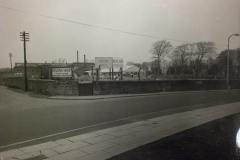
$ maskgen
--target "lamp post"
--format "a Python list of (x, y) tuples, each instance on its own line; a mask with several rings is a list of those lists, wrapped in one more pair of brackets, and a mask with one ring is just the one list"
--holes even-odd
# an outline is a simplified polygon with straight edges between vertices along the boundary
[(229, 48), (230, 44), (230, 39), (234, 36), (239, 36), (240, 34), (231, 34), (228, 38), (228, 43), (227, 58), (227, 66), (226, 81), (227, 89), (230, 89), (230, 85), (229, 74), (229, 68), (230, 54), (230, 48), (229, 50), (230, 46)]

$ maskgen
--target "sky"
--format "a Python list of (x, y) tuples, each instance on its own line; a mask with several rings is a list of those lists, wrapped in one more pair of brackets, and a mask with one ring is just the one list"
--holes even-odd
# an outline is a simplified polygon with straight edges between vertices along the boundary
[[(22, 30), (30, 33), (30, 42), (27, 43), (27, 62), (51, 62), (59, 58), (65, 58), (69, 62), (76, 62), (76, 51), (79, 49), (80, 61), (83, 61), (83, 54), (86, 54), (87, 59), (94, 59), (94, 57), (122, 57), (125, 63), (129, 61), (141, 62), (146, 61), (151, 61), (152, 57), (151, 52), (152, 45), (155, 41), (164, 39), (168, 40), (175, 46), (185, 43), (189, 43), (201, 41), (214, 41), (219, 52), (227, 48), (227, 37), (233, 33), (240, 33), (240, 0), (0, 0), (0, 67), (9, 67), (9, 53), (11, 52), (13, 56), (13, 62), (23, 62), (23, 45), (19, 38), (19, 34)], [(240, 47), (240, 37), (232, 37), (230, 48), (235, 48)]]

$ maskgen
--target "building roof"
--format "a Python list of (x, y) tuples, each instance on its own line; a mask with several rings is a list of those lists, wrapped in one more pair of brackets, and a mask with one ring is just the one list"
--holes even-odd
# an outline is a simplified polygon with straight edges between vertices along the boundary
[(10, 72), (12, 70), (9, 68), (0, 68), (0, 70), (1, 74), (3, 72)]
[[(136, 66), (131, 66), (125, 70), (123, 71), (126, 73), (139, 72), (139, 68)], [(141, 69), (141, 71), (142, 71), (142, 70)]]

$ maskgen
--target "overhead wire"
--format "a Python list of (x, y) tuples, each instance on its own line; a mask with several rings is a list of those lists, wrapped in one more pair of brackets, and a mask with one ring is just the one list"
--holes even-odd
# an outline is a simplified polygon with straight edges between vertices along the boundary
[[(15, 8), (11, 7), (5, 5), (0, 2), (0, 8), (7, 9), (5, 10), (10, 10), (16, 12), (17, 12), (24, 14), (28, 14), (26, 15), (31, 16), (33, 15), (43, 17), (47, 19), (50, 19), (67, 23), (70, 23), (84, 26), (89, 28), (96, 29), (100, 29), (108, 31), (116, 32), (129, 35), (140, 37), (143, 37), (158, 40), (166, 40), (179, 43), (195, 43), (192, 41), (180, 40), (172, 38), (162, 37), (152, 35), (148, 34), (141, 33), (128, 31), (120, 29), (103, 26), (92, 24), (87, 23), (76, 20), (69, 19), (65, 18), (48, 15), (39, 13), (36, 13), (28, 11)], [(225, 49), (226, 45), (224, 44), (222, 44), (224, 47)]]
[(42, 14), (41, 13), (39, 14), (28, 11), (23, 10), (7, 6), (4, 5), (0, 3), (0, 8), (6, 9), (9, 10), (16, 12), (17, 12), (29, 15), (35, 15), (49, 19), (60, 21), (68, 23), (76, 24), (81, 25), (87, 27), (98, 29), (106, 30), (114, 32), (118, 32), (124, 34), (131, 35), (135, 36), (148, 38), (153, 39), (162, 39), (176, 42), (181, 43), (191, 43), (190, 41), (176, 40), (178, 39), (169, 38), (165, 38), (142, 33), (128, 31), (114, 28), (103, 26), (92, 24), (81, 22), (82, 21), (73, 20), (65, 18), (48, 15)]

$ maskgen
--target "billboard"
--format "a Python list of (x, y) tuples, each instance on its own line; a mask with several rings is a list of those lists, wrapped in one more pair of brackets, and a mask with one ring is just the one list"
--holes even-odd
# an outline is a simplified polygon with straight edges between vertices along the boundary
[(55, 78), (63, 78), (72, 77), (72, 69), (68, 67), (61, 67), (57, 68), (52, 68), (52, 77)]
[(113, 67), (114, 69), (118, 69), (123, 68), (123, 59), (118, 57), (95, 57), (95, 68), (99, 68), (100, 67), (102, 69), (109, 69)]
[(99, 68), (100, 67), (102, 69), (107, 69), (112, 68), (112, 66), (113, 58), (111, 57), (95, 57), (95, 68)]
[(114, 69), (118, 69), (123, 68), (124, 64), (123, 62), (123, 58), (117, 57), (113, 57), (113, 67)]

